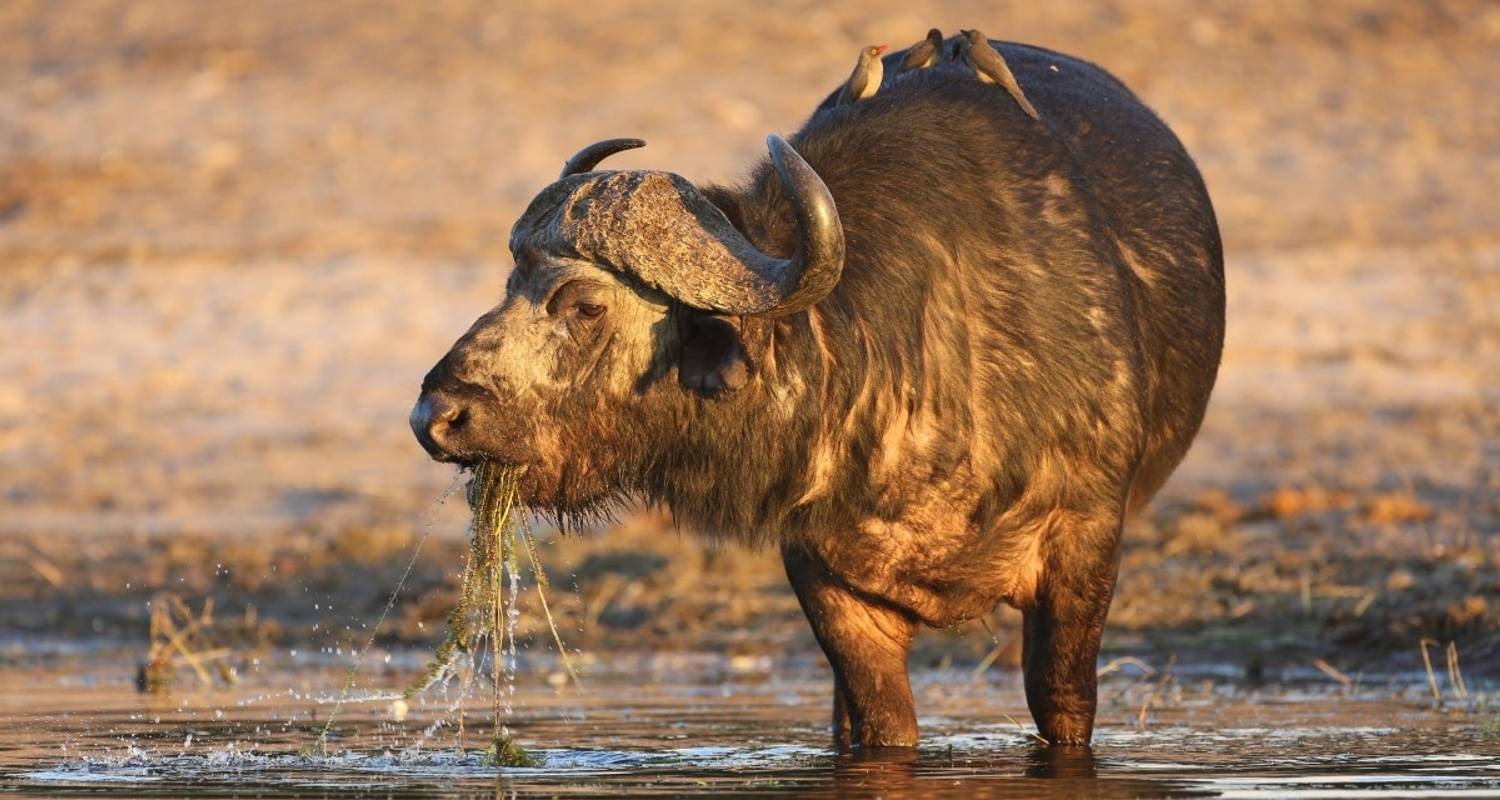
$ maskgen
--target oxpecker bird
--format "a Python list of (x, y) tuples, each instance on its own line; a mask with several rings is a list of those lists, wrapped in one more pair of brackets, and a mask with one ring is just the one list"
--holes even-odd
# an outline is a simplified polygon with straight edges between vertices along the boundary
[(880, 56), (889, 48), (886, 44), (867, 46), (861, 50), (855, 67), (842, 91), (839, 103), (844, 104), (866, 99), (874, 95), (879, 89), (883, 80), (883, 63)]
[(910, 47), (901, 65), (900, 72), (933, 67), (941, 63), (944, 49), (943, 36), (939, 29), (934, 28), (929, 30), (926, 38)]
[(974, 71), (979, 80), (986, 83), (999, 84), (1010, 94), (1015, 101), (1031, 118), (1039, 120), (1039, 114), (1027, 98), (1002, 56), (991, 46), (985, 34), (976, 29), (963, 31), (964, 38), (958, 42), (959, 60)]

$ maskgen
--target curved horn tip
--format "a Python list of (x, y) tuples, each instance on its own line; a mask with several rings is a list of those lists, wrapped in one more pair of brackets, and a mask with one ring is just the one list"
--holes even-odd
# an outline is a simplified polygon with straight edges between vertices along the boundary
[(807, 173), (821, 184), (821, 179), (789, 142), (779, 134), (773, 133), (767, 136), (767, 145), (772, 161), (773, 166), (784, 183), (798, 173)]
[(796, 252), (781, 268), (779, 279), (785, 282), (784, 293), (776, 307), (760, 312), (774, 315), (782, 315), (802, 310), (821, 300), (837, 283), (842, 272), (845, 252), (844, 234), (834, 198), (821, 177), (784, 137), (773, 133), (766, 138), (772, 164), (789, 197), (799, 233)]
[(602, 160), (616, 153), (645, 146), (646, 141), (636, 138), (615, 138), (600, 141), (586, 147), (574, 154), (565, 164), (559, 178), (565, 178), (575, 174), (592, 171)]
[(792, 149), (790, 145), (783, 136), (777, 133), (769, 133), (766, 139), (766, 144), (773, 157), (779, 159), (784, 149)]
[(773, 166), (783, 184), (790, 190), (793, 185), (810, 184), (816, 188), (817, 195), (798, 202), (799, 206), (804, 205), (814, 218), (819, 226), (838, 228), (838, 248), (842, 251), (842, 230), (833, 199), (822, 179), (816, 171), (781, 134), (772, 133), (766, 138)]

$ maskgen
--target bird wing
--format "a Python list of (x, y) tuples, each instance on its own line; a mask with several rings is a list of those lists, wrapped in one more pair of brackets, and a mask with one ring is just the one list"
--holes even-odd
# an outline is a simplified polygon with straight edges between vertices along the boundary
[(869, 79), (868, 73), (862, 62), (857, 63), (846, 84), (841, 102), (851, 102), (860, 98), (864, 92)]
[(934, 55), (934, 49), (930, 40), (925, 40), (912, 45), (902, 63), (901, 68), (904, 71), (922, 68), (930, 66)]
[(1040, 120), (1038, 112), (1026, 96), (1002, 55), (986, 42), (982, 48), (973, 48), (971, 52), (977, 68), (981, 70), (1006, 90), (1027, 115), (1034, 119)]

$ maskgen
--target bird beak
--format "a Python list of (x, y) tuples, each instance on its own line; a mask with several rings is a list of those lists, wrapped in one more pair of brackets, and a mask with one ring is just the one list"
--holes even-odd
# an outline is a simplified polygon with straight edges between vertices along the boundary
[(881, 44), (876, 46), (876, 50), (877, 54), (882, 54), (886, 52), (889, 47), (889, 44)]

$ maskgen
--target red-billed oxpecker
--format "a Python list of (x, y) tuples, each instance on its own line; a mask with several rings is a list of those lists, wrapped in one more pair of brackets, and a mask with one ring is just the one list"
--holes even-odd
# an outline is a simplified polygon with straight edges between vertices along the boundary
[(888, 48), (887, 44), (867, 46), (861, 49), (856, 65), (844, 87), (839, 102), (840, 104), (851, 103), (866, 99), (876, 94), (882, 84), (884, 72), (881, 56)]
[(959, 61), (972, 69), (981, 82), (1001, 85), (1030, 118), (1040, 120), (1039, 114), (1027, 98), (1004, 59), (990, 44), (984, 33), (976, 29), (962, 31), (965, 38), (958, 42)]
[(925, 39), (911, 46), (901, 64), (900, 71), (904, 72), (938, 66), (942, 61), (944, 46), (943, 35), (939, 29), (933, 28), (928, 31)]

